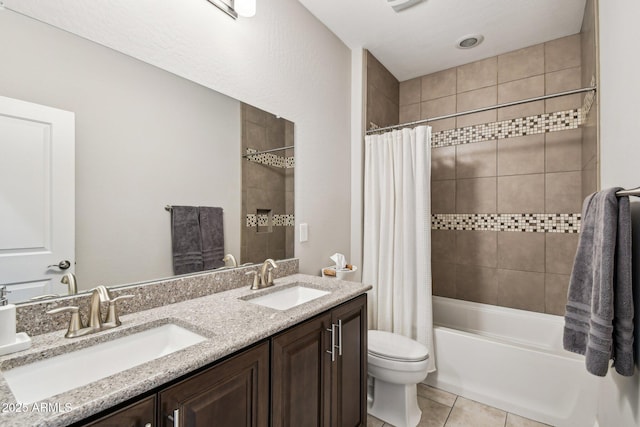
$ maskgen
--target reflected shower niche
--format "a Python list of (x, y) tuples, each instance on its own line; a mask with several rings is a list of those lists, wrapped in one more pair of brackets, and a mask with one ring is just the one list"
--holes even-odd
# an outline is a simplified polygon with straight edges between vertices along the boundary
[(241, 121), (242, 125), (242, 151), (244, 160), (242, 164), (242, 215), (244, 219), (241, 235), (241, 257), (244, 262), (259, 263), (268, 258), (279, 259), (294, 257), (294, 123), (246, 104), (242, 103)]

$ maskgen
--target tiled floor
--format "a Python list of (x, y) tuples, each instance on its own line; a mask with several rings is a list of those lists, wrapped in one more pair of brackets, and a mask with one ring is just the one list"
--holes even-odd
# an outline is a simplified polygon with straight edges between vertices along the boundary
[[(423, 413), (418, 427), (549, 427), (547, 425), (506, 412), (447, 392), (424, 385), (418, 384), (418, 403)], [(367, 427), (393, 427), (388, 424), (371, 416), (368, 416)]]

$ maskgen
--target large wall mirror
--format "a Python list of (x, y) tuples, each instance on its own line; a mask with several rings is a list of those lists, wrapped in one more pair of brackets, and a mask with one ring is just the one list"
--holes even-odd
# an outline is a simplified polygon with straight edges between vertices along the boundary
[[(68, 156), (74, 156), (73, 207), (70, 213), (75, 219), (72, 231), (73, 253), (62, 253), (29, 269), (23, 281), (6, 272), (6, 265), (18, 266), (16, 255), (19, 251), (7, 244), (8, 236), (0, 236), (0, 283), (16, 291), (10, 295), (13, 302), (26, 301), (44, 294), (66, 294), (67, 286), (59, 282), (65, 273), (74, 272), (80, 293), (100, 285), (111, 286), (151, 280), (173, 276), (171, 222), (171, 212), (166, 206), (222, 207), (223, 212), (224, 252), (234, 255), (238, 264), (260, 262), (267, 258), (281, 259), (293, 257), (293, 123), (123, 54), (6, 9), (0, 16), (0, 40), (12, 40), (3, 45), (3, 63), (11, 66), (0, 67), (0, 96), (74, 113), (75, 147)], [(9, 183), (4, 177), (0, 187), (11, 188), (12, 194), (27, 194), (18, 187), (28, 174), (25, 168), (16, 167), (26, 175)], [(2, 220), (21, 218), (21, 214), (8, 215), (14, 199), (5, 198), (0, 206)], [(0, 149), (5, 160), (12, 152), (8, 142), (13, 139), (0, 135)], [(58, 246), (64, 234), (48, 242), (53, 248)], [(70, 260), (70, 269), (60, 269), (60, 261)], [(0, 121), (0, 131), (11, 126)], [(0, 119), (6, 119), (10, 114), (0, 112)], [(48, 252), (36, 246), (33, 251)]]

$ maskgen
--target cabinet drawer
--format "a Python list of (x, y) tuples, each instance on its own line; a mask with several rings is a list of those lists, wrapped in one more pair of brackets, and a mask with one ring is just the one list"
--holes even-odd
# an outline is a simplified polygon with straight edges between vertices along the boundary
[(155, 405), (156, 399), (154, 395), (135, 403), (86, 425), (86, 427), (155, 427)]

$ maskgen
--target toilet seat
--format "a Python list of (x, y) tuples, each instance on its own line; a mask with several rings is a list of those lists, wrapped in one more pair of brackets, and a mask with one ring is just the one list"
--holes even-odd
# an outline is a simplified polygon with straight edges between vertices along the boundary
[(376, 330), (368, 330), (368, 353), (373, 356), (379, 359), (385, 359), (390, 361), (405, 362), (419, 362), (427, 360), (429, 356), (428, 348), (414, 340), (391, 332)]

